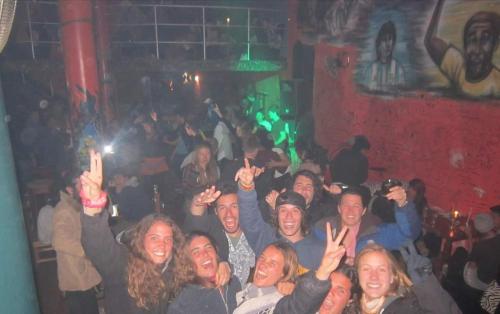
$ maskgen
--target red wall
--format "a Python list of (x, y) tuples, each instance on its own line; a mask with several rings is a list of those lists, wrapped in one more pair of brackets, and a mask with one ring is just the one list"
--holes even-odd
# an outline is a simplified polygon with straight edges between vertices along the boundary
[[(384, 167), (387, 171), (382, 175), (371, 171), (369, 179), (378, 181), (390, 177), (406, 180), (418, 177), (427, 182), (428, 198), (432, 204), (448, 210), (453, 206), (466, 215), (470, 207), (474, 212), (487, 211), (490, 206), (500, 203), (500, 100), (480, 101), (464, 101), (434, 96), (427, 92), (417, 92), (415, 96), (393, 97), (387, 98), (363, 94), (357, 90), (353, 77), (356, 66), (357, 54), (355, 47), (336, 48), (326, 44), (316, 44), (315, 51), (314, 101), (313, 106), (316, 125), (316, 141), (333, 152), (349, 138), (357, 134), (365, 134), (373, 145), (368, 155), (371, 166)], [(341, 69), (336, 79), (325, 70), (325, 57), (335, 55), (340, 51), (346, 52), (351, 62), (346, 68)], [(482, 198), (474, 190), (477, 186), (485, 192)], [(293, 37), (288, 44), (293, 45)], [(457, 158), (461, 154), (464, 159)], [(454, 157), (456, 163), (451, 162)]]

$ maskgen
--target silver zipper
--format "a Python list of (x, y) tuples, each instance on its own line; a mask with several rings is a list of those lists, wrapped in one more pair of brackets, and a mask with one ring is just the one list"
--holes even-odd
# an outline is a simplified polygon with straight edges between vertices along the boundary
[(225, 291), (225, 295), (226, 295), (224, 299), (224, 296), (220, 289), (218, 289), (222, 299), (225, 306), (226, 312), (226, 314), (230, 314), (229, 313), (227, 302), (226, 299), (227, 301), (227, 290), (229, 289), (225, 289), (223, 288)]

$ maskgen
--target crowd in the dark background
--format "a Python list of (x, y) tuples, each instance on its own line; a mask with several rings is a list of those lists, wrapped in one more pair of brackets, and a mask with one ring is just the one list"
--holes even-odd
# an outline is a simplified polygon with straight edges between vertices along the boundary
[(67, 149), (70, 141), (59, 135), (38, 143), (40, 122), (35, 115), (21, 135), (26, 143), (37, 143), (32, 158), (51, 169), (56, 182), (51, 203), (39, 210), (38, 233), (41, 241), (51, 243), (57, 253), (59, 289), (63, 292), (71, 313), (97, 313), (97, 288), (106, 313), (459, 313), (498, 313), (500, 249), (500, 207), (492, 207), (490, 212), (478, 214), (463, 229), (467, 244), (455, 250), (450, 258), (443, 260), (443, 235), (425, 224), (425, 219), (431, 208), (426, 198), (424, 181), (416, 178), (406, 183), (393, 178), (376, 185), (365, 186), (369, 169), (366, 151), (371, 148), (367, 137), (358, 134), (332, 157), (311, 139), (298, 139), (296, 146), (300, 162), (293, 166), (287, 146), (275, 146), (268, 132), (247, 116), (240, 106), (219, 106), (213, 99), (206, 99), (195, 113), (186, 111), (182, 105), (156, 111), (136, 111), (108, 136), (107, 147), (94, 147), (100, 154), (91, 153), (90, 169), (84, 173), (72, 166), (74, 153)]

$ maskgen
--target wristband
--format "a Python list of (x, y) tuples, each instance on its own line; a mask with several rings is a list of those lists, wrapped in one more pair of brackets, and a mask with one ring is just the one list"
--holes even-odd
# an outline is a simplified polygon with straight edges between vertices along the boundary
[(82, 205), (85, 207), (90, 208), (104, 208), (107, 202), (107, 193), (103, 191), (101, 191), (101, 193), (97, 199), (92, 200), (88, 198), (84, 195), (83, 190), (80, 191), (80, 196), (82, 201)]
[(243, 184), (240, 180), (238, 183), (239, 188), (244, 191), (250, 191), (254, 190), (255, 186), (255, 184), (253, 182), (249, 185), (247, 185)]

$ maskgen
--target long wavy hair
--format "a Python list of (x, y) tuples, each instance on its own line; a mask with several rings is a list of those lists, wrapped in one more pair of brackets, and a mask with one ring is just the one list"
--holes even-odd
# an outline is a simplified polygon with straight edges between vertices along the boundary
[(195, 238), (202, 237), (208, 239), (211, 244), (214, 248), (217, 254), (217, 262), (220, 262), (220, 259), (218, 255), (218, 249), (215, 240), (208, 234), (204, 232), (197, 231), (193, 231), (187, 234), (183, 245), (180, 251), (180, 263), (178, 269), (183, 269), (182, 270), (185, 275), (179, 283), (182, 286), (189, 284), (195, 284), (204, 285), (203, 280), (197, 276), (196, 271), (196, 266), (194, 262), (191, 257), (191, 253), (189, 249), (190, 244)]
[[(183, 234), (177, 225), (169, 218), (161, 214), (152, 214), (143, 218), (134, 228), (131, 234), (130, 250), (128, 257), (127, 278), (128, 292), (139, 308), (149, 309), (159, 304), (160, 300), (166, 299), (170, 300), (176, 296), (180, 289), (180, 283), (184, 281), (187, 274), (179, 267), (179, 250), (184, 242), (184, 238)], [(151, 227), (156, 222), (164, 223), (172, 229), (173, 237), (173, 242), (171, 258), (168, 262), (166, 272), (172, 274), (172, 280), (166, 283), (163, 277), (164, 265), (157, 265), (152, 262), (145, 249), (144, 244), (144, 240), (147, 233)]]
[[(199, 185), (213, 185), (217, 182), (219, 174), (216, 161), (214, 157), (213, 150), (209, 142), (202, 142), (195, 147), (194, 152), (193, 164), (199, 172)], [(201, 167), (198, 158), (198, 152), (202, 149), (208, 149), (209, 151), (210, 159), (204, 171)]]

